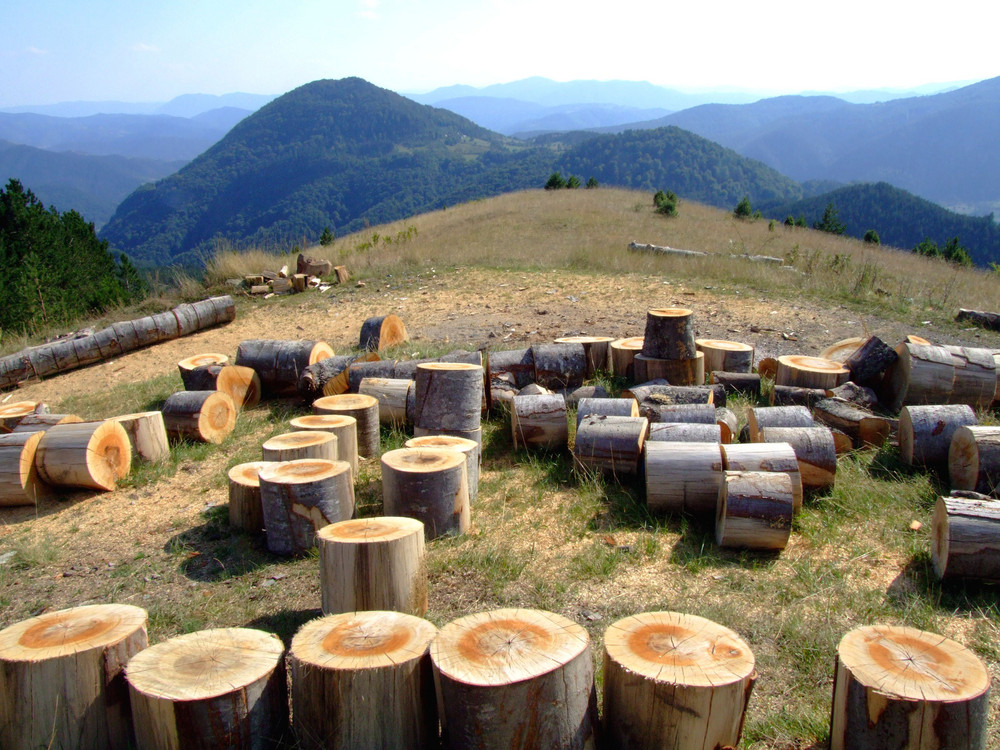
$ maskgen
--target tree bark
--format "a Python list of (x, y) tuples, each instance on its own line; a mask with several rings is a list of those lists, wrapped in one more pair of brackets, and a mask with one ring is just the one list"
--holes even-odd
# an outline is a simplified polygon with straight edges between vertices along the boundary
[(815, 388), (805, 388), (790, 386), (774, 385), (771, 390), (768, 402), (773, 406), (803, 406), (810, 407), (817, 402), (827, 397), (827, 390)]
[(786, 547), (791, 530), (794, 506), (792, 480), (788, 474), (779, 472), (753, 471), (725, 471), (718, 499), (718, 509), (716, 517), (716, 542), (721, 547), (734, 547), (761, 550), (782, 550)]
[(36, 449), (35, 464), (40, 479), (47, 484), (58, 487), (79, 487), (107, 491), (113, 490), (120, 479), (128, 476), (131, 468), (131, 449), (128, 437), (121, 425), (111, 419), (107, 421), (57, 425), (45, 432)]
[(361, 381), (358, 391), (360, 394), (372, 396), (378, 401), (380, 423), (391, 426), (402, 427), (409, 423), (407, 411), (407, 404), (410, 393), (414, 386), (414, 382), (408, 379), (367, 377)]
[(760, 430), (766, 427), (810, 427), (816, 424), (809, 409), (800, 405), (791, 406), (751, 407), (748, 411), (748, 423), (750, 442), (761, 442)]
[(657, 422), (649, 424), (649, 432), (646, 441), (669, 442), (721, 443), (723, 439), (720, 424), (674, 423)]
[(443, 535), (462, 535), (468, 530), (470, 522), (470, 510), (465, 456), (457, 451), (432, 448), (403, 448), (387, 452), (382, 457), (382, 477), (383, 509), (386, 515), (414, 518), (424, 524), (425, 537), (428, 541)]
[(717, 406), (723, 406), (726, 404), (715, 404), (716, 390), (711, 387), (703, 385), (694, 385), (680, 386), (670, 385), (666, 379), (655, 379), (650, 381), (646, 381), (622, 391), (622, 398), (632, 398), (639, 402), (648, 402), (665, 405), (674, 404), (713, 404)]
[(513, 376), (515, 388), (519, 389), (534, 381), (535, 375), (535, 368), (532, 349), (527, 349), (494, 351), (489, 354), (489, 367), (491, 378), (495, 375), (502, 373), (509, 373)]
[(644, 417), (592, 415), (584, 418), (577, 427), (573, 452), (577, 465), (600, 471), (604, 471), (617, 475), (634, 475), (638, 473), (649, 424)]
[(937, 501), (932, 523), (931, 556), (934, 570), (938, 578), (970, 578), (1000, 583), (1000, 503), (993, 499), (969, 499), (953, 497), (940, 497)]
[(401, 319), (393, 313), (385, 316), (369, 318), (362, 324), (358, 348), (363, 351), (376, 351), (380, 352), (388, 348), (408, 340), (406, 329)]
[(668, 405), (650, 404), (645, 401), (639, 404), (640, 415), (645, 417), (651, 422), (699, 423), (704, 424), (716, 424), (716, 407), (711, 404), (676, 404)]
[(537, 448), (559, 450), (566, 448), (568, 444), (568, 434), (567, 411), (564, 397), (560, 394), (553, 395), (519, 396), (514, 397), (510, 418), (514, 448)]
[(331, 432), (311, 430), (313, 431), (298, 431), (280, 434), (266, 440), (262, 445), (262, 457), (264, 461), (277, 462), (304, 459), (323, 459), (333, 461), (338, 461), (337, 436)]
[(985, 328), (989, 330), (1000, 331), (1000, 314), (991, 312), (979, 311), (967, 309), (960, 309), (955, 319), (959, 322), (971, 322), (977, 326)]
[(945, 465), (948, 460), (949, 449), (955, 432), (960, 426), (969, 426), (978, 424), (978, 420), (971, 406), (963, 404), (953, 405), (913, 405), (903, 407), (900, 412), (898, 435), (900, 456), (904, 463), (911, 466), (926, 466)]
[(761, 396), (761, 375), (754, 373), (747, 373), (715, 371), (710, 372), (709, 383), (722, 385), (726, 393), (743, 394), (755, 398)]
[(813, 405), (813, 414), (816, 419), (830, 427), (838, 429), (851, 437), (855, 447), (866, 445), (879, 446), (887, 440), (891, 431), (891, 424), (887, 419), (874, 415), (870, 411), (859, 408), (845, 401), (835, 398), (826, 398)]
[(976, 409), (990, 408), (996, 394), (997, 384), (997, 374), (996, 365), (992, 351), (987, 349), (950, 346), (942, 347), (954, 357), (955, 374), (949, 403), (967, 404)]
[(698, 352), (695, 337), (692, 310), (684, 308), (661, 308), (647, 311), (646, 324), (643, 340), (642, 353), (646, 358), (668, 360), (693, 360)]
[(955, 360), (949, 352), (941, 347), (908, 343), (903, 343), (895, 349), (899, 358), (895, 364), (886, 371), (881, 384), (880, 401), (890, 412), (898, 412), (904, 405), (939, 404), (950, 402), (953, 383), (955, 378)]
[(32, 432), (0, 435), (0, 507), (31, 505), (37, 505), (37, 500), (51, 494), (50, 488), (40, 480), (35, 464), (35, 455), (38, 444), (42, 438), (42, 432)]
[(823, 425), (814, 427), (767, 427), (762, 430), (763, 443), (786, 444), (791, 445), (796, 458), (803, 488), (815, 489), (828, 487), (834, 485), (837, 465), (836, 461), (837, 455), (833, 432)]
[(652, 513), (685, 513), (706, 515), (714, 514), (722, 479), (723, 468), (721, 446), (713, 443), (647, 442), (645, 453), (645, 470), (647, 506)]
[(590, 416), (608, 416), (639, 417), (638, 405), (634, 399), (630, 398), (581, 398), (577, 406), (576, 423), (578, 428), (584, 418)]
[(245, 340), (237, 347), (236, 364), (249, 367), (256, 371), (261, 383), (263, 394), (267, 396), (288, 396), (297, 392), (299, 380), (306, 368), (322, 360), (333, 356), (333, 351), (327, 343), (313, 340)]
[(754, 355), (754, 347), (739, 342), (713, 339), (696, 339), (696, 346), (704, 355), (704, 367), (707, 372), (719, 371), (746, 374), (751, 373)]
[(359, 393), (361, 382), (366, 378), (375, 378), (390, 379), (394, 378), (397, 364), (396, 360), (353, 361), (347, 368), (348, 392), (353, 393)]
[(427, 363), (418, 366), (415, 383), (415, 405), (414, 424), (420, 428), (469, 431), (480, 427), (483, 403), (483, 367), (476, 365), (461, 363)]
[(379, 361), (377, 353), (369, 352), (364, 354), (335, 355), (319, 361), (304, 368), (298, 380), (297, 387), (299, 393), (305, 401), (311, 402), (324, 395), (333, 395), (349, 392), (349, 382), (346, 371), (350, 364), (356, 361)]
[(229, 521), (231, 526), (251, 534), (258, 535), (264, 533), (264, 523), (259, 478), (259, 470), (272, 466), (272, 461), (257, 461), (239, 464), (231, 468), (228, 473), (229, 487), (228, 501), (229, 499), (228, 511)]
[(898, 355), (894, 349), (889, 346), (876, 336), (871, 336), (843, 362), (850, 372), (850, 380), (860, 385), (875, 384), (881, 375), (897, 361)]
[(380, 441), (378, 406), (378, 401), (369, 395), (344, 393), (320, 398), (313, 402), (313, 409), (316, 414), (333, 414), (352, 417), (356, 420), (357, 448), (359, 455), (368, 458), (378, 457)]
[(635, 379), (641, 382), (661, 378), (666, 380), (673, 386), (686, 386), (705, 385), (705, 374), (704, 355), (698, 351), (695, 356), (689, 359), (678, 359), (672, 360), (651, 358), (641, 353), (635, 355), (633, 366)]
[(755, 442), (757, 443), (722, 445), (723, 469), (728, 472), (765, 472), (784, 473), (789, 476), (793, 510), (795, 514), (801, 511), (803, 496), (803, 486), (796, 453), (791, 445), (786, 443)]
[[(227, 355), (219, 353), (204, 353), (182, 359), (177, 364), (181, 379), (185, 390), (214, 390), (216, 377), (222, 365), (228, 364), (229, 359)], [(203, 368), (209, 368), (214, 365), (219, 366), (212, 370)]]
[(218, 391), (182, 391), (169, 396), (162, 408), (165, 427), (168, 435), (177, 439), (186, 439), (216, 444), (220, 443), (235, 429), (236, 417), (236, 409), (232, 399), (228, 395)]
[(971, 490), (987, 495), (1000, 496), (1000, 427), (971, 425), (958, 427), (954, 433), (948, 455), (948, 466), (952, 489)]
[(535, 370), (534, 382), (554, 390), (563, 390), (575, 388), (582, 385), (587, 372), (587, 356), (583, 345), (572, 343), (557, 343), (555, 344), (538, 344), (531, 347)]

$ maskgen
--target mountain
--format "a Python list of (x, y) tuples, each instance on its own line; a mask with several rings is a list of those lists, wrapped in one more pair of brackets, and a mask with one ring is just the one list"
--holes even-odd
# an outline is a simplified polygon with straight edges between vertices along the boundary
[(181, 117), (193, 117), (210, 110), (231, 107), (252, 112), (274, 99), (277, 95), (267, 95), (240, 93), (231, 93), (222, 95), (192, 94), (184, 94), (166, 102), (79, 101), (40, 105), (28, 105), (0, 108), (0, 112), (42, 114), (59, 117), (85, 117), (98, 114), (123, 114), (146, 115), (163, 114)]

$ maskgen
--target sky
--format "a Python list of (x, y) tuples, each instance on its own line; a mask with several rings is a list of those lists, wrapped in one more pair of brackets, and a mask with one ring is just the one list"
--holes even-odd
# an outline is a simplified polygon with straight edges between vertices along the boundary
[(0, 107), (75, 101), (163, 102), (185, 93), (239, 93), (280, 94), (316, 79), (356, 76), (401, 93), (419, 93), (454, 84), (482, 86), (541, 75), (558, 81), (583, 79), (645, 81), (687, 92), (708, 89), (743, 90), (772, 94), (812, 91), (836, 92), (976, 81), (1000, 75), (1000, 56), (995, 52), (1000, 2), (956, 0), (943, 5), (904, 4), (885, 0), (839, 0), (835, 3), (795, 0), (685, 2), (617, 0), (154, 0), (4, 0), (0, 6)]

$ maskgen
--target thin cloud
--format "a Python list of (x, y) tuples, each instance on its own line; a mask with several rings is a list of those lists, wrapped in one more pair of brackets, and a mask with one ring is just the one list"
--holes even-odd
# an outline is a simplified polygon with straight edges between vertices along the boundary
[(359, 7), (357, 12), (358, 16), (367, 20), (378, 20), (378, 12), (379, 0), (360, 0)]
[(24, 51), (28, 54), (35, 55), (44, 55), (48, 54), (48, 50), (43, 49), (32, 46), (30, 46)]
[(161, 52), (159, 48), (155, 46), (140, 42), (132, 45), (131, 50), (138, 53), (156, 53)]

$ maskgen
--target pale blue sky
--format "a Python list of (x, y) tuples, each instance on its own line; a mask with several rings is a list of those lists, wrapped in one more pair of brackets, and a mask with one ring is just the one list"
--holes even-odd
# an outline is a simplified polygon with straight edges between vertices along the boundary
[(956, 0), (943, 5), (909, 4), (879, 0), (782, 0), (691, 2), (488, 0), (3, 0), (0, 15), (0, 107), (77, 100), (165, 101), (182, 93), (282, 93), (312, 80), (357, 75), (386, 88), (410, 93), (458, 83), (480, 86), (538, 75), (555, 79), (642, 80), (678, 89), (737, 88), (770, 93), (792, 93), (804, 90), (845, 91), (866, 88), (904, 88), (931, 83), (980, 80), (1000, 75), (996, 44), (1000, 2)]

